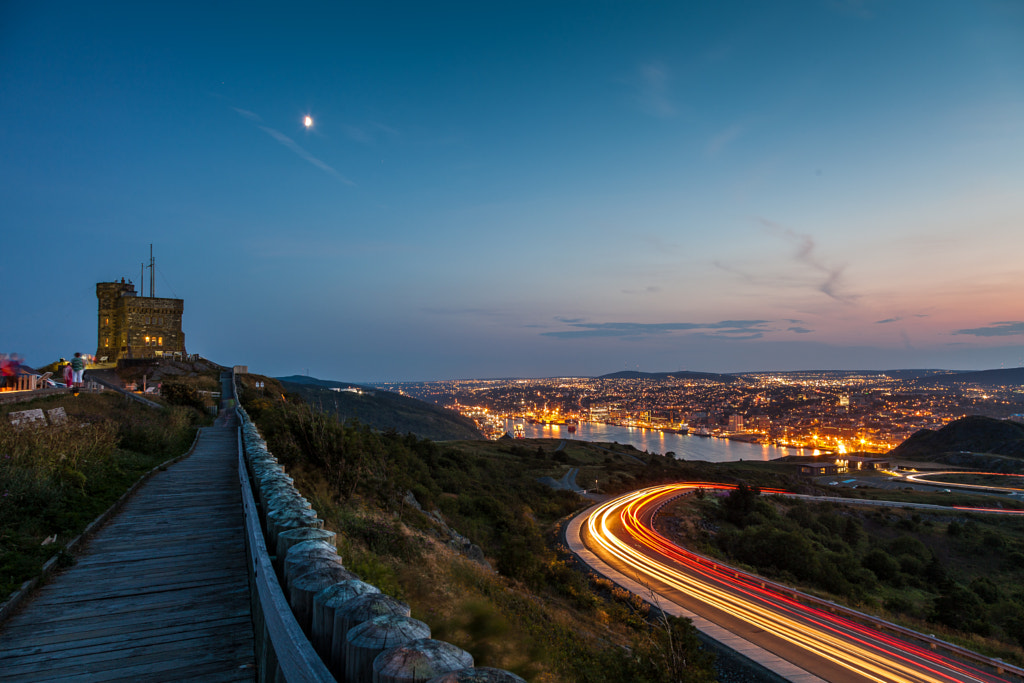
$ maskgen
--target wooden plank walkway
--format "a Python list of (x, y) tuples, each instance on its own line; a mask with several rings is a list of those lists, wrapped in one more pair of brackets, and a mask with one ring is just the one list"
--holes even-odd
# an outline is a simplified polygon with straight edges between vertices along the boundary
[(94, 536), (77, 562), (41, 589), (21, 612), (0, 628), (0, 681), (190, 681), (209, 682), (256, 680), (241, 501), (237, 473), (236, 430), (232, 414), (226, 411), (212, 428), (203, 429), (193, 454), (148, 480), (113, 519)]

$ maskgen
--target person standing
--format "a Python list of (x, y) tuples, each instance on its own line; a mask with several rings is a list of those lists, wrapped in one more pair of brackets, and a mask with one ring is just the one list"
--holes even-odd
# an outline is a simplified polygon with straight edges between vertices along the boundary
[(71, 363), (66, 361), (62, 357), (61, 361), (64, 362), (63, 371), (63, 379), (66, 387), (72, 390), (73, 386), (73, 371)]
[(80, 352), (76, 352), (70, 363), (73, 375), (72, 381), (75, 388), (81, 387), (83, 383), (83, 374), (85, 367), (85, 361)]

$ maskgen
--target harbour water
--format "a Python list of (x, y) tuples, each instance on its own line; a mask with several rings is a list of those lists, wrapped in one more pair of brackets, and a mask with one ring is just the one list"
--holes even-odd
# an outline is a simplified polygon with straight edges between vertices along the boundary
[[(673, 452), (678, 459), (701, 460), (712, 462), (730, 462), (742, 460), (757, 460), (766, 461), (789, 455), (811, 454), (808, 450), (756, 444), (720, 438), (677, 434), (655, 430), (587, 422), (578, 424), (576, 433), (570, 433), (566, 425), (523, 424), (525, 438), (545, 438), (602, 442), (615, 442), (633, 446), (639, 450), (662, 454)], [(509, 420), (505, 423), (509, 434), (513, 433), (513, 421)]]

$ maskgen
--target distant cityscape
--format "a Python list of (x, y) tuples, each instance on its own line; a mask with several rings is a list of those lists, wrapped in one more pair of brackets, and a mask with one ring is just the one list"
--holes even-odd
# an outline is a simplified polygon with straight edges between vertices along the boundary
[(1024, 386), (1019, 382), (981, 386), (954, 382), (956, 375), (942, 371), (864, 372), (823, 371), (819, 372), (771, 372), (703, 377), (660, 375), (625, 377), (469, 380), (382, 384), (383, 388), (447, 407), (473, 419), (488, 438), (499, 438), (507, 432), (507, 422), (572, 425), (587, 421), (841, 453), (852, 452), (882, 453), (890, 450), (920, 429), (937, 429), (968, 414), (1024, 421)]

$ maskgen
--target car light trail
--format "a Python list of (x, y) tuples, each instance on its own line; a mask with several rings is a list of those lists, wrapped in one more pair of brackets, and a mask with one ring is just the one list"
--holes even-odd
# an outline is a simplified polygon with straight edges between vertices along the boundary
[(626, 566), (644, 583), (654, 582), (699, 600), (704, 604), (847, 671), (851, 680), (906, 683), (935, 683), (953, 681), (996, 681), (1004, 679), (896, 637), (798, 601), (766, 586), (764, 580), (701, 557), (681, 548), (653, 530), (651, 520), (659, 508), (682, 493), (699, 488), (728, 490), (734, 487), (719, 484), (687, 483), (653, 487), (622, 496), (597, 507), (586, 520), (587, 544), (600, 555), (609, 556)]
[(909, 481), (937, 486), (948, 486), (968, 490), (972, 489), (1005, 492), (1020, 492), (1024, 489), (1010, 486), (996, 486), (976, 484), (965, 484), (953, 482), (945, 482), (931, 478), (944, 475), (960, 475), (967, 474), (979, 476), (1011, 477), (1024, 478), (1022, 474), (986, 472), (943, 471), (919, 473), (904, 476)]

